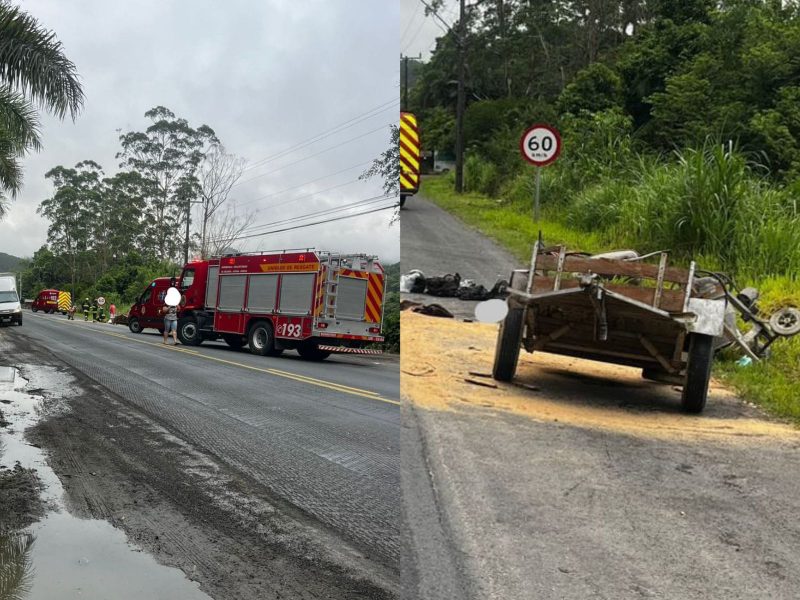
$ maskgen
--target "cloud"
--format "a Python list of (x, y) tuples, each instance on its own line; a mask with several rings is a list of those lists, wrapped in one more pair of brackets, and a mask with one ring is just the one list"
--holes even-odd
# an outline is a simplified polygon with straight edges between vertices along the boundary
[[(332, 2), (319, 0), (258, 2), (235, 0), (223, 3), (207, 0), (121, 2), (40, 0), (23, 5), (44, 26), (54, 30), (81, 75), (87, 99), (85, 108), (74, 124), (43, 115), (43, 150), (24, 159), (25, 186), (0, 227), (0, 252), (29, 256), (46, 241), (47, 222), (34, 214), (39, 202), (53, 192), (43, 174), (56, 165), (72, 166), (87, 158), (102, 164), (107, 175), (117, 172), (118, 131), (143, 130), (148, 124), (143, 112), (162, 104), (194, 126), (211, 125), (228, 150), (247, 159), (250, 164), (280, 152), (399, 96), (397, 59), (399, 7), (396, 3), (359, 0)], [(389, 144), (388, 124), (396, 121), (399, 108), (394, 106), (331, 137), (247, 171), (233, 194), (238, 202), (257, 211), (256, 223), (268, 223), (369, 198), (381, 193), (381, 181), (354, 182), (365, 166), (334, 174), (377, 157)], [(376, 253), (389, 262), (399, 260), (399, 226), (388, 227), (391, 211), (246, 241), (249, 248), (313, 247)], [(380, 127), (386, 127), (349, 144), (341, 142)]]

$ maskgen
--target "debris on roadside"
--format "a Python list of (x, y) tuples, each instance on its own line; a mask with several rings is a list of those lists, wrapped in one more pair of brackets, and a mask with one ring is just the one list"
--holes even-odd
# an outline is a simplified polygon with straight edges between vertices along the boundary
[(410, 293), (421, 293), (438, 297), (450, 297), (468, 301), (483, 301), (496, 298), (505, 299), (508, 295), (507, 290), (508, 282), (504, 280), (498, 280), (489, 291), (485, 286), (471, 279), (463, 279), (459, 273), (440, 276), (426, 277), (420, 270), (413, 270), (405, 275), (401, 275), (401, 292)]
[(411, 311), (417, 313), (429, 316), (448, 318), (454, 318), (454, 315), (444, 307), (438, 304), (429, 304), (427, 305), (422, 305), (412, 308)]
[(489, 378), (493, 377), (491, 373), (474, 371), (469, 371), (468, 373), (469, 375), (477, 377)]
[(470, 378), (464, 378), (465, 382), (475, 385), (497, 389), (498, 387), (496, 384), (489, 382), (479, 380)]
[(419, 306), (423, 306), (423, 303), (417, 302), (403, 299), (400, 303), (400, 310), (402, 311), (412, 309)]
[(406, 293), (424, 293), (425, 287), (425, 278), (424, 273), (418, 270), (413, 270), (406, 274), (400, 276), (400, 291)]

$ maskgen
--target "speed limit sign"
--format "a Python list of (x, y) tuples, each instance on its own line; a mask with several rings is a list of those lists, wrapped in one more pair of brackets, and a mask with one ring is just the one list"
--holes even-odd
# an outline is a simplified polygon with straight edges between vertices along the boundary
[(549, 165), (557, 159), (561, 150), (561, 139), (557, 130), (549, 125), (541, 124), (535, 124), (525, 131), (520, 140), (520, 149), (525, 160), (538, 167)]

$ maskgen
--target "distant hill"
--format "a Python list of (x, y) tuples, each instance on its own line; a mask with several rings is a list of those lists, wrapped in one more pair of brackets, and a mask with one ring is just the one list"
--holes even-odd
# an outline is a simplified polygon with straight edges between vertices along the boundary
[(0, 252), (0, 272), (15, 272), (19, 264), (22, 259), (18, 257), (4, 253)]

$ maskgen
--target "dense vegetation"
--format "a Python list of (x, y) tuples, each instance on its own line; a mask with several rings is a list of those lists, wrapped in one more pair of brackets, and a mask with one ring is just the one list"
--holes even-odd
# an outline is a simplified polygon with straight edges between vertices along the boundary
[[(467, 85), (465, 187), (472, 194), (456, 199), (440, 181), (427, 186), (440, 202), (521, 254), (536, 236), (531, 217), (534, 172), (519, 156), (518, 141), (523, 129), (535, 122), (548, 122), (560, 128), (564, 142), (561, 158), (542, 172), (542, 197), (545, 238), (587, 251), (629, 246), (641, 251), (669, 250), (677, 261), (697, 260), (704, 268), (725, 270), (743, 283), (755, 283), (765, 294), (764, 310), (782, 303), (800, 304), (800, 184), (800, 10), (797, 3), (750, 0), (631, 1), (614, 4), (589, 0), (555, 2), (498, 0), (474, 4), (469, 10), (466, 36)], [(431, 60), (418, 71), (410, 109), (419, 113), (426, 149), (453, 152), (457, 38), (452, 32), (440, 39)], [(740, 388), (800, 419), (800, 404), (791, 390), (800, 383), (800, 340), (777, 344), (771, 362), (745, 371), (726, 367)]]

